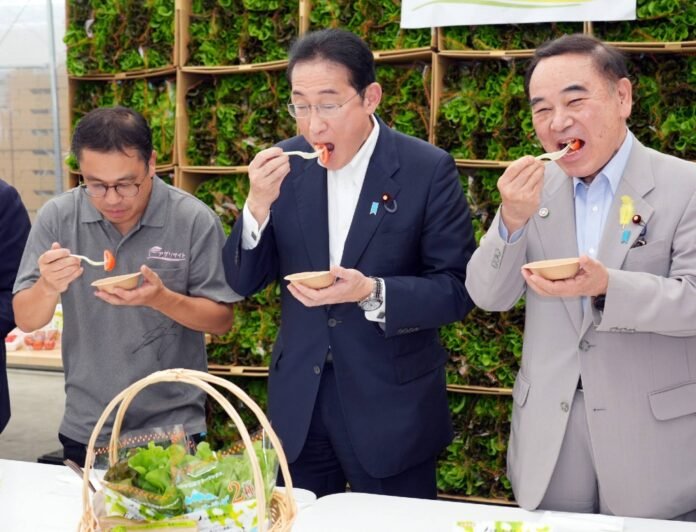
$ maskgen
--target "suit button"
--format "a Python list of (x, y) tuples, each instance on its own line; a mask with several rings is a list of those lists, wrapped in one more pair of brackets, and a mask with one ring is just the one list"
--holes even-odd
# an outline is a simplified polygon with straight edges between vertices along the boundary
[(321, 369), (320, 366), (316, 365), (313, 368), (314, 373), (317, 375), (319, 375), (321, 373)]
[(587, 340), (583, 339), (579, 344), (579, 349), (584, 352), (585, 352), (589, 351), (592, 346)]
[(338, 320), (334, 319), (335, 318), (330, 318), (328, 321), (328, 326), (333, 328), (334, 327), (338, 324)]
[(567, 413), (569, 410), (569, 403), (564, 401), (560, 403), (561, 410), (565, 413)]

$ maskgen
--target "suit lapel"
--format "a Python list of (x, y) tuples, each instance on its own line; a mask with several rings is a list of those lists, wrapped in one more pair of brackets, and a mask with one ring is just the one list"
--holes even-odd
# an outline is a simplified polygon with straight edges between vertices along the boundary
[[(644, 198), (654, 187), (654, 177), (652, 173), (647, 149), (634, 138), (631, 153), (613, 199), (610, 210), (605, 223), (597, 259), (608, 269), (621, 269), (628, 252), (634, 244), (642, 229), (642, 225), (630, 222), (625, 228), (621, 226), (619, 216), (622, 196), (629, 196), (633, 201), (635, 213), (640, 215), (643, 224), (647, 224), (654, 213), (654, 209)], [(582, 325), (583, 335), (592, 323), (592, 316), (589, 312)], [(630, 230), (630, 235), (626, 243), (621, 243), (623, 230)]]
[[(384, 193), (398, 202), (399, 184), (391, 178), (399, 168), (396, 149), (394, 143), (394, 133), (378, 119), (380, 130), (378, 140), (371, 158), (346, 240), (340, 266), (354, 269), (373, 235), (386, 213), (385, 204), (382, 199)], [(374, 213), (374, 203), (376, 203), (376, 213)]]
[[(635, 213), (640, 215), (643, 222), (647, 224), (655, 209), (645, 201), (644, 196), (654, 188), (654, 178), (650, 170), (648, 155), (645, 147), (638, 143), (637, 139), (633, 139), (634, 144), (624, 172), (611, 205), (610, 211), (606, 220), (598, 255), (598, 259), (608, 268), (619, 269), (622, 265), (626, 255), (642, 230), (641, 226), (632, 222), (624, 228), (619, 223), (619, 215), (622, 196), (629, 196), (633, 201)], [(630, 231), (630, 237), (626, 243), (621, 243), (621, 236), (625, 228)]]
[[(549, 259), (557, 258), (576, 257), (578, 253), (576, 233), (573, 191), (573, 180), (558, 169), (555, 171), (551, 171), (548, 176), (549, 186), (546, 190), (540, 206), (540, 212), (546, 209), (547, 216), (542, 217), (538, 213), (534, 215), (533, 219), (540, 236), (540, 243), (543, 249), (543, 256)], [(561, 298), (575, 328), (579, 333), (582, 320), (582, 309), (580, 297)]]
[(294, 181), (294, 186), (296, 197), (297, 211), (303, 238), (311, 263), (313, 270), (318, 271), (328, 270), (330, 265), (329, 254), (327, 183), (327, 173), (326, 169), (318, 165), (316, 161), (302, 162), (305, 166), (305, 171), (298, 174)]

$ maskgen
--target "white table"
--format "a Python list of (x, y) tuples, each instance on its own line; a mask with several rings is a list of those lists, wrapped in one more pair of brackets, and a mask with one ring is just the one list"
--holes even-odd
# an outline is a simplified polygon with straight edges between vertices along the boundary
[(81, 479), (67, 467), (61, 466), (0, 459), (0, 529), (4, 532), (75, 532), (82, 514)]
[[(305, 509), (297, 518), (292, 532), (453, 532), (456, 521), (469, 520), (512, 520), (536, 522), (541, 520), (544, 512), (530, 512), (514, 507), (505, 507), (445, 501), (434, 501), (353, 493), (344, 493), (321, 498), (313, 505)], [(696, 523), (624, 518), (624, 532), (695, 532)], [(582, 519), (588, 516), (581, 514), (563, 514), (555, 512), (556, 517), (571, 518), (575, 516)], [(583, 530), (583, 528), (561, 528), (563, 532)]]
[[(483, 520), (500, 519), (534, 521), (540, 520), (543, 512), (528, 512), (521, 509), (454, 502), (424, 500), (351, 493), (323, 497), (302, 511), (296, 519), (292, 532), (452, 532), (455, 521), (464, 519)], [(0, 531), (7, 532), (75, 532), (82, 514), (82, 480), (67, 467), (0, 459)], [(696, 524), (679, 522), (626, 518), (624, 525), (624, 532), (696, 532)]]

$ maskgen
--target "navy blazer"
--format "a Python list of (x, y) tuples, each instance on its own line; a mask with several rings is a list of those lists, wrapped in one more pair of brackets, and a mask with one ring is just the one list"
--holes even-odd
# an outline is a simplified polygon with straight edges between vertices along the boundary
[[(17, 272), (29, 232), (30, 224), (27, 212), (16, 190), (0, 179), (0, 335), (4, 338), (15, 327), (12, 303), (12, 292)], [(10, 401), (6, 369), (6, 354), (4, 342), (0, 346), (0, 433), (4, 429), (10, 419)]]
[[(326, 170), (313, 161), (291, 158), (291, 170), (282, 183), (279, 197), (272, 205), (269, 224), (254, 250), (241, 249), (242, 217), (238, 219), (222, 253), (228, 281), (233, 289), (246, 297), (281, 278), (281, 326), (272, 354), (269, 379), (269, 414), (290, 462), (295, 461), (304, 445), (327, 352), (331, 351), (345, 420), (356, 455), (367, 472), (377, 478), (392, 476), (437, 455), (453, 438), (448, 407), (444, 366), (448, 355), (439, 343), (438, 327), (464, 318), (473, 305), (464, 286), (466, 267), (475, 245), (469, 212), (453, 160), (446, 152), (425, 142), (394, 131), (378, 120), (380, 131), (345, 244), (341, 266), (384, 279), (386, 287), (386, 327), (368, 320), (355, 302), (308, 309), (290, 294), (282, 277), (295, 272), (329, 269), (329, 248)], [(279, 144), (284, 150), (312, 151), (304, 137), (295, 137)], [(382, 199), (385, 193), (396, 201), (396, 212), (388, 212)], [(374, 202), (378, 205), (376, 214), (372, 214)]]

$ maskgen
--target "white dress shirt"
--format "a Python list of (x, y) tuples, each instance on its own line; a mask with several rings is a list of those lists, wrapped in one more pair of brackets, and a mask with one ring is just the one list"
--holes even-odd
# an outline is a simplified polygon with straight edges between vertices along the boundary
[[(337, 170), (327, 169), (328, 230), (329, 228), (329, 256), (331, 265), (340, 265), (346, 240), (353, 218), (370, 160), (375, 148), (379, 134), (379, 127), (373, 115), (371, 118), (373, 126), (370, 134), (352, 160), (345, 166)], [(242, 248), (246, 250), (255, 248), (270, 219), (270, 214), (260, 227), (245, 203), (243, 210)], [(378, 309), (371, 311), (366, 311), (364, 316), (371, 321), (385, 322), (386, 294), (386, 287), (383, 286), (382, 296), (383, 300), (382, 304)]]

